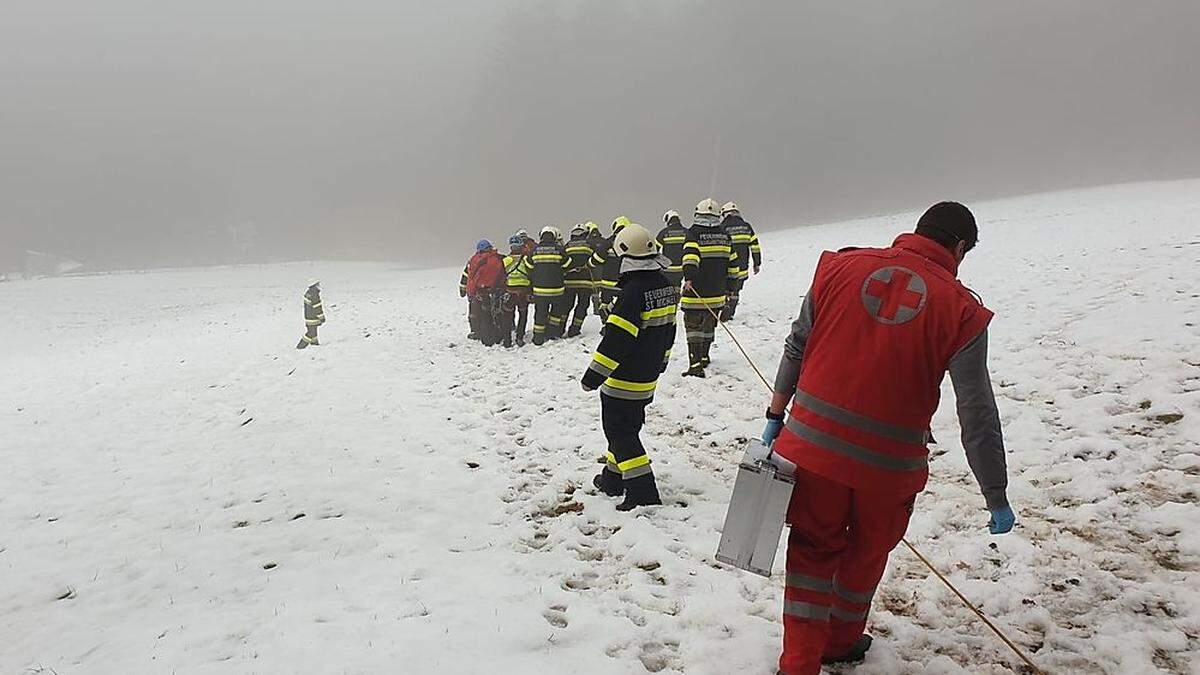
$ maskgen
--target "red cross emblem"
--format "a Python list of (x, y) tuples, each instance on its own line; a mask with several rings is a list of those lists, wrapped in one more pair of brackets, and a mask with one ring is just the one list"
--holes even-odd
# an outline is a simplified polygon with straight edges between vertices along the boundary
[(915, 318), (925, 306), (927, 292), (927, 286), (923, 278), (911, 270), (901, 267), (884, 267), (871, 274), (863, 283), (861, 294), (864, 307), (871, 316), (881, 323), (889, 325), (903, 324)]

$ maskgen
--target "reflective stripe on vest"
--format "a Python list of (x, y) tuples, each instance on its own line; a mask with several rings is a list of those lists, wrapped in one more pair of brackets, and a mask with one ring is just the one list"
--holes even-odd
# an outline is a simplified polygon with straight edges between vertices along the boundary
[(794, 400), (797, 405), (815, 414), (846, 426), (902, 443), (914, 445), (926, 445), (926, 431), (911, 429), (893, 425), (858, 414), (825, 401), (798, 388)]
[(809, 426), (789, 415), (786, 424), (787, 429), (798, 437), (827, 451), (882, 469), (893, 471), (912, 471), (928, 469), (928, 457), (901, 457), (875, 451), (836, 437)]

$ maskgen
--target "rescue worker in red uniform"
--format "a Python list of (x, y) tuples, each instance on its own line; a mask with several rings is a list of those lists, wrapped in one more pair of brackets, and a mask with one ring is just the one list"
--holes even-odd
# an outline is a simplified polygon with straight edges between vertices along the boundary
[[(1001, 425), (987, 369), (987, 329), (993, 314), (956, 278), (959, 265), (977, 242), (977, 227), (972, 213), (962, 204), (945, 202), (934, 205), (921, 217), (915, 233), (901, 235), (889, 249), (849, 249), (822, 255), (810, 290), (786, 342), (762, 439), (798, 468), (790, 507), (784, 616), (784, 644), (779, 666), (781, 675), (816, 675), (824, 663), (862, 660), (872, 641), (863, 629), (889, 554), (905, 534), (917, 495), (925, 486), (928, 475), (927, 429), (938, 405), (941, 380), (948, 371), (953, 381), (964, 449), (992, 517), (988, 527), (993, 534), (1007, 533), (1016, 521), (1006, 496), (1006, 463)], [(785, 423), (783, 410), (794, 402)]]
[(486, 346), (491, 346), (502, 341), (502, 303), (506, 280), (506, 270), (503, 257), (496, 251), (489, 240), (484, 239), (479, 241), (476, 247), (477, 252), (468, 262), (464, 272), (467, 277), (467, 283), (464, 292), (469, 301), (469, 316), (474, 335)]

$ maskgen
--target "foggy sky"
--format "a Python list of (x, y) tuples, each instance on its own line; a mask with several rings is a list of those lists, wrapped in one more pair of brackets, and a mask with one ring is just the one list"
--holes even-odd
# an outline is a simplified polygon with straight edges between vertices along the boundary
[(910, 1), (898, 2), (547, 0), (446, 2), (274, 0), (0, 0), (0, 269), (26, 247), (59, 252), (105, 267), (222, 262), (230, 257), (230, 226), (257, 230), (251, 258), (374, 258), (446, 263), (464, 258), (475, 238), (591, 219), (605, 224), (622, 212), (654, 229), (668, 207), (687, 213), (714, 181), (717, 200), (737, 200), (750, 220), (766, 229), (899, 209), (916, 210), (944, 197), (966, 200), (1101, 183), (1200, 176), (1200, 4), (1194, 0)]

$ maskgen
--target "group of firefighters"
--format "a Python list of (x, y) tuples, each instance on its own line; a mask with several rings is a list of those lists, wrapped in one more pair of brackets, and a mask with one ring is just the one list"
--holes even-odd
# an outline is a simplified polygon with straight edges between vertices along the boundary
[[(565, 238), (556, 226), (543, 227), (536, 242), (522, 229), (508, 239), (509, 252), (502, 256), (488, 239), (478, 241), (475, 253), (463, 268), (459, 284), (459, 294), (469, 300), (470, 337), (487, 345), (524, 346), (530, 304), (533, 308), (532, 342), (537, 346), (558, 338), (579, 336), (590, 308), (606, 326), (622, 291), (622, 252), (617, 247), (617, 238), (634, 223), (622, 215), (614, 220), (606, 237), (594, 222), (578, 223)], [(762, 253), (757, 235), (733, 201), (719, 207), (714, 199), (705, 199), (697, 204), (689, 227), (675, 210), (664, 213), (662, 230), (650, 240), (666, 262), (663, 274), (680, 293), (689, 351), (688, 376), (704, 377), (717, 322), (734, 318), (746, 280), (761, 269)]]
[[(761, 440), (796, 467), (790, 507), (780, 675), (816, 675), (823, 664), (862, 660), (873, 640), (863, 629), (890, 552), (899, 544), (929, 474), (930, 421), (938, 406), (943, 376), (951, 375), (964, 450), (990, 514), (988, 530), (995, 535), (1011, 532), (1016, 518), (1007, 498), (1007, 471), (1002, 429), (988, 371), (988, 327), (993, 315), (957, 278), (958, 268), (979, 240), (975, 216), (962, 204), (943, 201), (926, 210), (914, 229), (885, 248), (849, 248), (823, 254), (783, 348)], [(650, 459), (640, 438), (646, 411), (670, 359), (678, 310), (683, 309), (689, 355), (688, 375), (703, 376), (717, 320), (732, 318), (743, 281), (761, 266), (761, 251), (753, 229), (741, 218), (736, 204), (697, 203), (690, 228), (670, 211), (658, 236), (621, 216), (605, 238), (591, 222), (575, 227), (565, 242), (555, 227), (545, 227), (536, 243), (520, 231), (510, 239), (510, 254), (502, 257), (484, 240), (464, 271), (460, 292), (471, 299), (472, 333), (486, 344), (522, 342), (530, 299), (534, 306), (534, 344), (579, 333), (595, 290), (597, 309), (604, 322), (601, 341), (580, 381), (586, 391), (600, 390), (602, 427), (607, 441), (605, 465), (592, 482), (602, 494), (622, 498), (618, 511), (661, 503)], [(324, 319), (316, 281), (305, 295), (306, 336), (299, 347), (316, 344), (316, 328)]]

